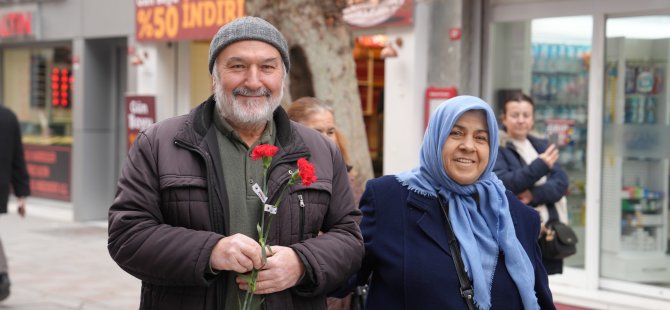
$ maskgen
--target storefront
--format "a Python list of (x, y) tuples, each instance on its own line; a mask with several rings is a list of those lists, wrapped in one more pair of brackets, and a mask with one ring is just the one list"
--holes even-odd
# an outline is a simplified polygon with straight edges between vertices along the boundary
[(72, 98), (71, 90), (72, 82), (71, 46), (67, 43), (53, 46), (4, 48), (3, 53), (3, 102), (16, 113), (21, 123), (27, 166), (31, 179), (31, 190), (34, 197), (46, 198), (67, 201), (71, 201), (71, 180), (70, 176), (72, 141), (72, 112), (71, 108)]
[(24, 0), (0, 3), (0, 79), (0, 97), (3, 104), (15, 112), (20, 122), (28, 171), (31, 177), (31, 196), (29, 205), (60, 206), (75, 220), (106, 219), (106, 211), (113, 197), (115, 180), (122, 157), (118, 144), (121, 130), (117, 125), (122, 109), (122, 97), (127, 88), (126, 42), (133, 25), (124, 25), (122, 21), (133, 13), (130, 7), (115, 6), (104, 1), (89, 1), (85, 2), (58, 0)]
[(576, 231), (579, 239), (577, 254), (566, 259), (564, 274), (549, 276), (556, 302), (597, 309), (670, 309), (670, 267), (668, 194), (670, 190), (670, 94), (667, 90), (670, 85), (670, 3), (666, 1), (519, 1), (491, 0), (485, 5), (484, 78), (482, 96), (498, 106), (508, 91), (521, 90), (535, 99), (536, 131), (542, 135), (554, 134), (559, 137), (560, 162), (568, 174), (570, 185), (567, 194), (570, 226)]
[(203, 0), (201, 1), (134, 1), (135, 21), (135, 41), (131, 49), (130, 64), (137, 74), (137, 94), (155, 96), (156, 106), (156, 116), (158, 120), (187, 113), (211, 95), (211, 82), (207, 63), (210, 40), (222, 25), (244, 15), (244, 0)]

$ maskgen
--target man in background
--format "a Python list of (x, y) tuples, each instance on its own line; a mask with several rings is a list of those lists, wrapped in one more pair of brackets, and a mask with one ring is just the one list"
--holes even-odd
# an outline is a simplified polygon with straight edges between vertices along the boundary
[[(30, 194), (29, 179), (24, 158), (20, 127), (17, 117), (12, 111), (0, 105), (0, 146), (2, 146), (2, 151), (0, 151), (0, 214), (7, 213), (7, 204), (11, 186), (14, 194), (17, 198), (18, 212), (21, 217), (25, 217), (25, 197)], [(10, 283), (8, 275), (8, 269), (7, 260), (0, 239), (0, 301), (6, 299), (10, 293)]]

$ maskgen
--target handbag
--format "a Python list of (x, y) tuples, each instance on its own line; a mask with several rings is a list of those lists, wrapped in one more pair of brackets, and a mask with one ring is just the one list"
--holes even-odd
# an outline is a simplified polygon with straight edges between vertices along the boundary
[(438, 200), (444, 214), (446, 222), (445, 228), (447, 233), (448, 241), (450, 249), (459, 280), (461, 297), (463, 298), (469, 310), (475, 310), (477, 309), (474, 303), (474, 290), (465, 270), (463, 261), (460, 252), (460, 247), (457, 239), (456, 238), (448, 216), (448, 205), (446, 205), (438, 194)]
[(576, 253), (576, 246), (578, 239), (573, 229), (569, 226), (563, 223), (558, 220), (558, 214), (556, 208), (551, 204), (547, 206), (550, 216), (549, 215), (550, 221), (545, 225), (547, 232), (539, 238), (539, 244), (544, 258), (555, 259), (562, 259)]

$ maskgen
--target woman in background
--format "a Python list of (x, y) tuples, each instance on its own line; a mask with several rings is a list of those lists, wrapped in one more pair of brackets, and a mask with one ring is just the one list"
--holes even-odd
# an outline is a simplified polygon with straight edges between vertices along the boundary
[[(542, 225), (542, 239), (546, 233), (545, 224), (556, 221), (567, 223), (567, 208), (564, 197), (568, 187), (568, 177), (557, 162), (559, 155), (557, 146), (549, 143), (547, 139), (541, 139), (530, 134), (534, 124), (534, 102), (530, 97), (522, 93), (515, 93), (503, 103), (501, 119), (503, 130), (500, 135), (500, 147), (494, 171), (501, 180), (507, 189), (511, 191), (525, 204), (535, 208), (540, 214)], [(562, 273), (563, 260), (543, 257), (543, 262), (548, 274)]]
[(316, 130), (335, 143), (338, 147), (348, 168), (350, 184), (354, 195), (355, 201), (358, 202), (363, 192), (363, 183), (358, 181), (357, 173), (351, 162), (348, 151), (347, 142), (346, 138), (335, 125), (335, 119), (333, 109), (322, 101), (313, 97), (302, 97), (293, 102), (287, 110), (287, 113), (290, 119)]
[[(342, 133), (336, 128), (334, 114), (332, 108), (319, 99), (312, 97), (302, 97), (291, 104), (287, 111), (289, 118), (306, 126), (316, 130), (335, 143), (338, 147), (348, 168), (349, 182), (357, 204), (363, 192), (363, 184), (358, 181), (357, 174), (351, 165), (346, 139)], [(361, 309), (356, 302), (352, 304), (352, 295), (350, 294), (343, 298), (336, 298), (328, 297), (327, 304), (329, 310), (340, 310)]]

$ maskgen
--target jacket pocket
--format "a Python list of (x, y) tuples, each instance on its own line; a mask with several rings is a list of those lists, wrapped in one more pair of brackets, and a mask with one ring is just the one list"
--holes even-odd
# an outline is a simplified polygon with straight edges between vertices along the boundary
[(160, 177), (161, 207), (164, 222), (171, 225), (177, 226), (181, 226), (193, 229), (203, 230), (209, 228), (209, 218), (207, 186), (207, 181), (205, 178), (196, 176), (185, 176), (169, 175)]
[(323, 229), (325, 219), (330, 203), (332, 185), (328, 182), (316, 182), (307, 187), (301, 184), (292, 188), (290, 198), (292, 209), (297, 212), (290, 212), (295, 215), (292, 222), (296, 223), (291, 230), (293, 234), (297, 237), (297, 242), (314, 237)]

